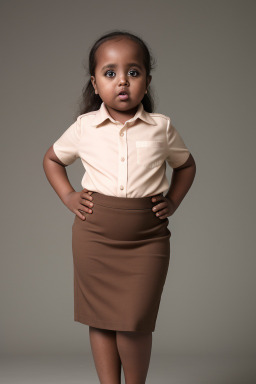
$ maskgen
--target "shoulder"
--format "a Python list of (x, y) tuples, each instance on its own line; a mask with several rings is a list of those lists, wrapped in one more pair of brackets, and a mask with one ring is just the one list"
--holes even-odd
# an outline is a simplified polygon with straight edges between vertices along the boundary
[(165, 119), (166, 120), (170, 119), (170, 117), (164, 114), (159, 113), (155, 112), (150, 113), (148, 114), (153, 118)]
[(87, 126), (90, 126), (90, 121), (95, 117), (96, 111), (92, 111), (84, 114), (82, 114), (74, 118), (73, 122), (66, 131), (65, 133), (68, 137), (68, 135), (75, 136), (79, 138), (83, 135)]
[(154, 120), (157, 125), (160, 125), (166, 127), (170, 124), (171, 120), (170, 116), (163, 114), (155, 112), (147, 114)]
[(88, 112), (84, 114), (79, 115), (76, 120), (80, 123), (85, 121), (89, 121), (95, 117), (97, 112), (99, 111), (96, 110), (94, 111)]
[(91, 111), (80, 115), (77, 117), (75, 122), (76, 128), (79, 131), (80, 135), (85, 133), (85, 130), (91, 127), (94, 122), (97, 112), (97, 110), (93, 111)]

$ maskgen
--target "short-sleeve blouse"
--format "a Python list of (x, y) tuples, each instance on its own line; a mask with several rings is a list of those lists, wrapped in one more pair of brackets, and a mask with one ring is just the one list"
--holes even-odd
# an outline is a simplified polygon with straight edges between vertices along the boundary
[(166, 161), (172, 169), (178, 167), (185, 163), (189, 156), (190, 152), (181, 136), (173, 125), (169, 116), (158, 113), (149, 113), (145, 111), (142, 103), (139, 104), (136, 114), (123, 124), (111, 117), (104, 102), (102, 102), (100, 109), (80, 115), (53, 144), (53, 148), (56, 155), (65, 165), (70, 165), (79, 157), (85, 169), (81, 182), (82, 188), (112, 196), (123, 197), (142, 197), (155, 195), (167, 191), (169, 187), (166, 171)]

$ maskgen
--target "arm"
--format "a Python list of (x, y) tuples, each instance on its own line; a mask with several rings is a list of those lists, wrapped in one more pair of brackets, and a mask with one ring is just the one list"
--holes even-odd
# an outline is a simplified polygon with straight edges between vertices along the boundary
[(152, 209), (160, 219), (164, 219), (173, 214), (176, 210), (192, 185), (195, 175), (196, 171), (196, 167), (194, 159), (192, 155), (190, 154), (186, 162), (181, 166), (173, 169), (173, 171), (170, 188), (165, 196), (157, 196), (152, 198), (152, 202), (160, 202), (152, 208)]
[(66, 170), (66, 165), (59, 160), (54, 151), (52, 145), (46, 153), (43, 160), (43, 167), (47, 178), (49, 182), (64, 204), (65, 204), (66, 198), (70, 193), (75, 191), (69, 181)]
[[(172, 168), (173, 170), (170, 188), (165, 196), (165, 202), (161, 208), (165, 208), (163, 213), (166, 213), (168, 217), (173, 214), (176, 210), (187, 193), (191, 186), (195, 176), (196, 171), (196, 167), (194, 159), (192, 155), (189, 151), (184, 142), (184, 141), (179, 133), (172, 123), (170, 118), (168, 119), (167, 130), (166, 128), (167, 142), (167, 156), (166, 160)], [(189, 155), (185, 163), (178, 167), (175, 165), (181, 163), (183, 159), (187, 152), (189, 152)]]
[(173, 204), (173, 209), (174, 209), (172, 213), (174, 213), (184, 198), (191, 186), (193, 182), (196, 172), (196, 165), (193, 156), (190, 154), (186, 162), (181, 166), (173, 169), (171, 184), (169, 189), (165, 197), (169, 199)]
[(84, 220), (85, 216), (77, 209), (80, 209), (86, 212), (91, 212), (84, 205), (88, 206), (89, 202), (84, 198), (91, 200), (91, 196), (87, 193), (87, 190), (83, 190), (82, 192), (76, 192), (70, 183), (67, 174), (66, 169), (66, 165), (59, 160), (54, 151), (52, 145), (46, 153), (43, 160), (43, 165), (44, 171), (49, 182), (57, 194), (65, 205), (73, 212), (77, 214), (77, 216)]

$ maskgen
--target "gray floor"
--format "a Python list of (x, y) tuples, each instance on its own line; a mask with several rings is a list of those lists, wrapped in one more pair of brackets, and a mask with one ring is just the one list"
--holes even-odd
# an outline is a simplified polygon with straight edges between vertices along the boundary
[[(239, 358), (223, 357), (182, 357), (152, 354), (146, 384), (256, 384), (256, 356), (247, 358), (243, 357)], [(0, 372), (0, 384), (60, 384), (99, 384), (99, 382), (91, 355), (67, 356), (51, 356), (6, 357), (1, 357)], [(122, 371), (122, 383), (125, 384), (124, 376)]]

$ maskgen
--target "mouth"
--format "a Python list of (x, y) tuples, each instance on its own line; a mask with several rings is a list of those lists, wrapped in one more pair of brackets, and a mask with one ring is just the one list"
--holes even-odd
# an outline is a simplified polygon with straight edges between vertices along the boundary
[(121, 91), (118, 95), (121, 100), (127, 100), (128, 98), (129, 97), (127, 92), (123, 91)]

